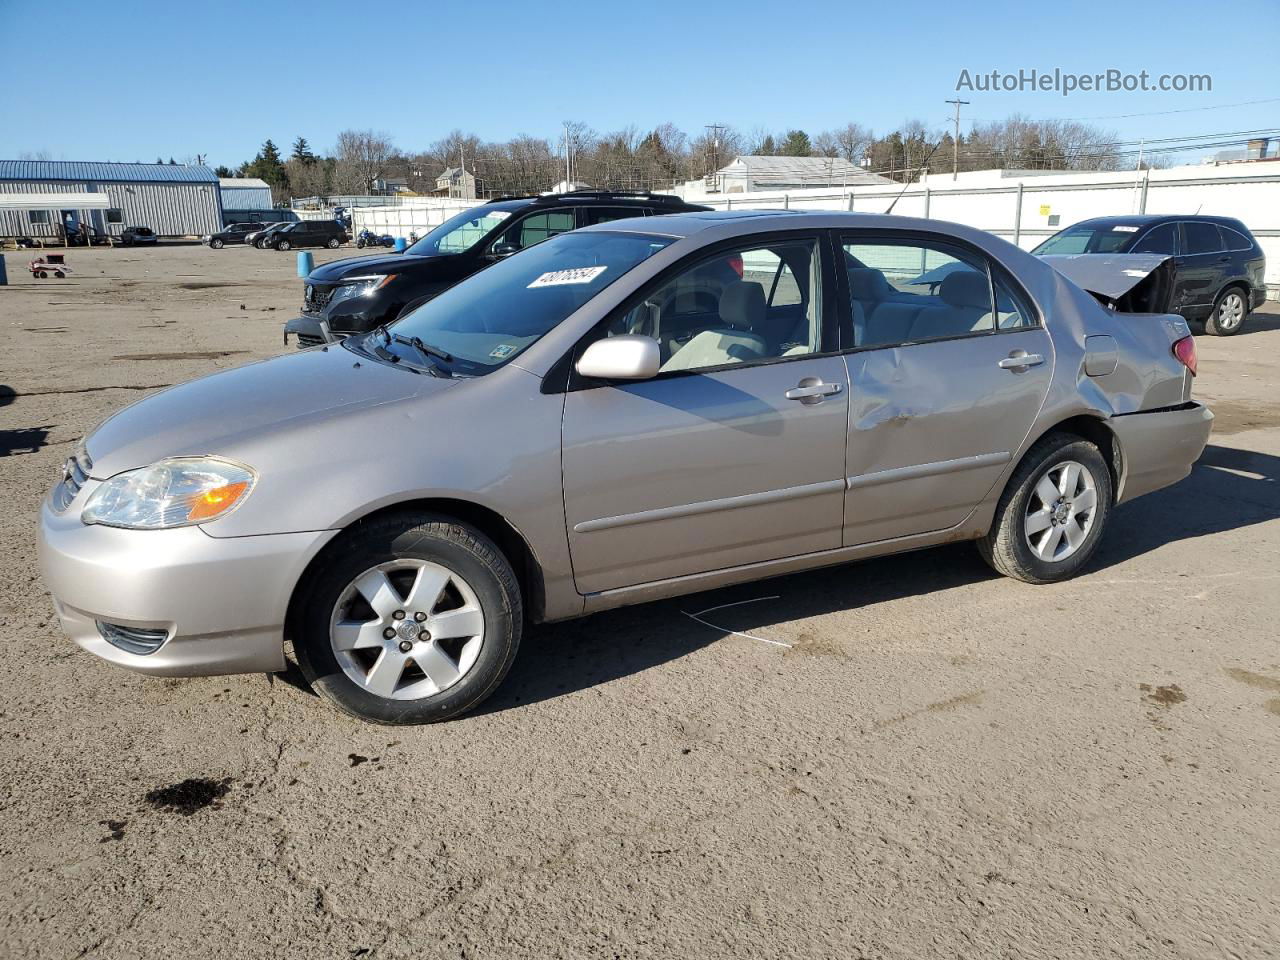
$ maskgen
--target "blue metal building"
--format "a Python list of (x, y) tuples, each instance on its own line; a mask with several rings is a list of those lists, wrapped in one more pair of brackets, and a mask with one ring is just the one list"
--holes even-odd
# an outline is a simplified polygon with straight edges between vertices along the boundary
[(64, 224), (77, 228), (86, 223), (107, 234), (117, 235), (127, 226), (148, 226), (162, 237), (198, 236), (220, 230), (223, 223), (219, 180), (210, 168), (191, 165), (52, 161), (0, 160), (0, 197), (8, 208), (19, 204), (25, 209), (0, 209), (0, 236), (60, 237)]

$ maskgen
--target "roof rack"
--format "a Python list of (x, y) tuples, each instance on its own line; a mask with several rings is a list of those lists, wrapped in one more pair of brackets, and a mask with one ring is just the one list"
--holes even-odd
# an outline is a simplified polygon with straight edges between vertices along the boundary
[(610, 191), (588, 190), (575, 190), (556, 194), (540, 195), (535, 202), (552, 203), (564, 198), (613, 200), (618, 199), (642, 199), (656, 204), (675, 205), (683, 205), (684, 201), (676, 195), (654, 193), (650, 191)]

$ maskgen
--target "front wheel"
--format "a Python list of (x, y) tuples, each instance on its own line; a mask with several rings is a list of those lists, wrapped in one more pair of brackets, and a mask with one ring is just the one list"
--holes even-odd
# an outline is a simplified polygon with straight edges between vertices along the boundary
[(1112, 505), (1112, 482), (1109, 468), (1096, 444), (1075, 435), (1060, 433), (1047, 436), (1033, 446), (1010, 480), (1000, 500), (990, 532), (976, 544), (983, 558), (998, 572), (1027, 583), (1042, 584), (1071, 578), (1086, 564), (1099, 543)]
[(213, 249), (222, 249), (224, 246), (224, 241), (218, 238), (214, 238), (210, 240), (210, 247)]
[(467, 712), (491, 694), (508, 672), (519, 646), (523, 621), (520, 589), (510, 564), (493, 542), (473, 528), (441, 516), (396, 515), (356, 526), (341, 538), (313, 574), (294, 616), (294, 647), (302, 673), (318, 693), (344, 711), (367, 721), (386, 724), (413, 724), (443, 721)]
[(290, 249), (292, 244), (287, 240), (279, 240), (276, 245), (276, 249), (280, 251), (286, 251)]
[(340, 241), (336, 238), (330, 238), (326, 245), (330, 249), (337, 249), (340, 245)]
[(1205, 322), (1206, 333), (1216, 336), (1230, 336), (1239, 332), (1249, 312), (1245, 296), (1239, 288), (1233, 287), (1222, 292), (1216, 300), (1211, 312)]

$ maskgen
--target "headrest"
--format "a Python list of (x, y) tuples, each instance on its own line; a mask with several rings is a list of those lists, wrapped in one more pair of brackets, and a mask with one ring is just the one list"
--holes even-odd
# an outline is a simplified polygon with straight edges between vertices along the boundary
[(881, 271), (872, 268), (862, 267), (856, 267), (847, 269), (852, 299), (867, 301), (879, 301), (888, 297), (894, 291)]
[(947, 274), (941, 283), (940, 296), (945, 303), (953, 307), (970, 308), (977, 308), (987, 311), (991, 310), (991, 297), (987, 274), (968, 269), (962, 269)]
[(719, 315), (722, 321), (735, 327), (754, 330), (761, 326), (766, 315), (765, 297), (762, 285), (756, 282), (737, 280), (726, 286), (721, 294), (719, 302)]

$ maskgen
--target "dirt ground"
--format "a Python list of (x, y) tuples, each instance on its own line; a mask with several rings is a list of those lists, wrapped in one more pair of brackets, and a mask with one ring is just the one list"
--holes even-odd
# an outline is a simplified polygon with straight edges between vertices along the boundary
[(1033, 587), (996, 577), (966, 544), (667, 601), (532, 630), (507, 684), (476, 714), (445, 725), (395, 730), (363, 725), (329, 710), (293, 676), (152, 680), (111, 668), (61, 638), (35, 564), (36, 508), (77, 440), (107, 414), (147, 390), (281, 351), (281, 326), (301, 300), (292, 253), (168, 245), (155, 250), (72, 250), (72, 278), (34, 282), (22, 269), (30, 254), (6, 254), (11, 286), (0, 289), (0, 768), (0, 956), (31, 958), (244, 957), (956, 958), (1257, 958), (1280, 954), (1280, 310), (1260, 315), (1235, 339), (1201, 338), (1197, 393), (1217, 410), (1216, 429), (1199, 467), (1181, 485), (1121, 507), (1088, 574), (1061, 586)]

